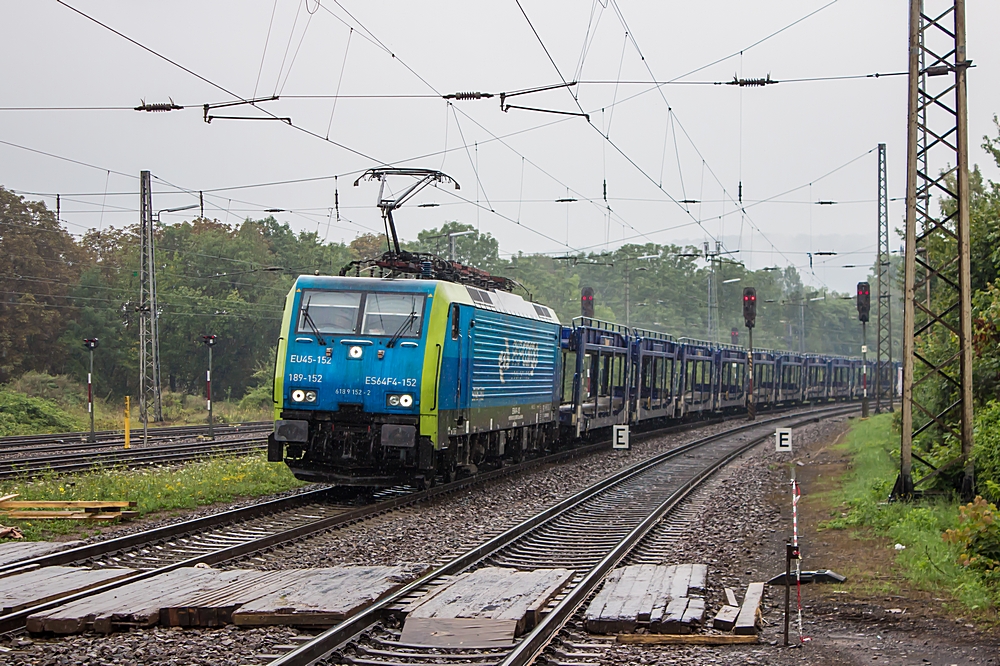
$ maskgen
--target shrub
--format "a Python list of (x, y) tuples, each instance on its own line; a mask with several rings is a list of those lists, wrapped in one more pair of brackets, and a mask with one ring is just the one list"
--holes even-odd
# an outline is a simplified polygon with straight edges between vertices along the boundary
[(997, 582), (1000, 582), (1000, 515), (995, 504), (989, 503), (981, 497), (976, 496), (975, 501), (959, 508), (959, 524), (957, 528), (946, 530), (943, 536), (945, 541), (959, 545), (963, 550), (958, 558), (959, 564), (987, 574)]
[(977, 411), (975, 418), (975, 439), (974, 452), (976, 471), (976, 479), (980, 494), (990, 501), (995, 503), (1000, 502), (1000, 402), (992, 401)]
[(52, 401), (34, 397), (3, 388), (0, 392), (0, 435), (17, 435), (50, 432), (66, 432), (80, 429), (81, 424)]
[(87, 398), (87, 391), (86, 386), (65, 375), (51, 375), (30, 370), (20, 377), (12, 380), (5, 388), (33, 397), (48, 400), (65, 409), (81, 408), (86, 410)]

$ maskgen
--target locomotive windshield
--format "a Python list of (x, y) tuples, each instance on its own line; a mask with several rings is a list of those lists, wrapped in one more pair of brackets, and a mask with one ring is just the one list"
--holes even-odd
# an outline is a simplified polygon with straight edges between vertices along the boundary
[(424, 294), (402, 293), (310, 290), (303, 293), (300, 305), (297, 332), (302, 333), (345, 334), (358, 334), (378, 336), (409, 337), (418, 337), (421, 333), (424, 299)]
[(412, 337), (420, 333), (420, 317), (423, 307), (423, 295), (398, 293), (374, 293), (367, 293), (362, 329), (362, 335), (393, 335), (397, 337)]

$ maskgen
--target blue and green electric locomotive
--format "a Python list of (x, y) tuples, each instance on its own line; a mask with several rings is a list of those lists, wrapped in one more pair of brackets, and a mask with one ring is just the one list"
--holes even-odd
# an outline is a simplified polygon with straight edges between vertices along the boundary
[(285, 462), (298, 478), (359, 486), (384, 486), (406, 481), (428, 484), (436, 477), (450, 478), (474, 471), (484, 462), (506, 458), (518, 459), (558, 438), (561, 326), (553, 310), (504, 291), (489, 291), (441, 280), (300, 276), (286, 298), (275, 368), (275, 430), (269, 439), (268, 460)]

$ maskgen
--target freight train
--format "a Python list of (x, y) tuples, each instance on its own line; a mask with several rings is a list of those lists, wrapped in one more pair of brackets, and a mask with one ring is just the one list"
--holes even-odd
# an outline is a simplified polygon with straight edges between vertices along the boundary
[(687, 419), (747, 410), (749, 386), (757, 409), (860, 399), (864, 380), (861, 359), (765, 350), (753, 351), (753, 382), (749, 382), (747, 350), (737, 346), (707, 342), (581, 317), (564, 326), (553, 310), (480, 280), (477, 286), (438, 279), (299, 276), (286, 298), (274, 374), (275, 427), (269, 438), (268, 461), (285, 462), (299, 479), (378, 488), (407, 482), (424, 486), (476, 472), (481, 467), (516, 461), (562, 446), (571, 446), (622, 423), (637, 428), (653, 428)]

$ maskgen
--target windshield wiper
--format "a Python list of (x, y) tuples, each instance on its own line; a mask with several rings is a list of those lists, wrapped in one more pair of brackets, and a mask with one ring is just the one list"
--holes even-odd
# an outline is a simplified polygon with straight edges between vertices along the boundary
[(325, 345), (326, 343), (325, 339), (309, 313), (309, 308), (311, 301), (311, 296), (306, 302), (302, 310), (303, 321), (309, 326), (317, 338), (318, 343), (321, 345)]
[(391, 348), (402, 334), (410, 327), (417, 317), (416, 311), (412, 311), (407, 317), (393, 336), (389, 340), (386, 345), (387, 348)]

